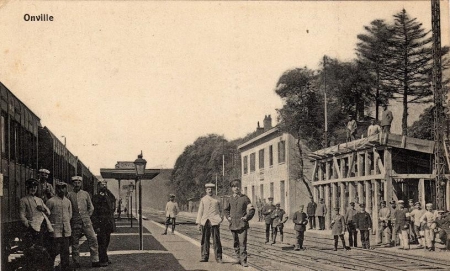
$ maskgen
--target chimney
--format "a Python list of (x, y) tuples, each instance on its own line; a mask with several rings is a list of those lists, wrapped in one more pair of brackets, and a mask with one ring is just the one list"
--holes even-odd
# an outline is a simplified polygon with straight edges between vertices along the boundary
[(263, 133), (264, 132), (264, 128), (260, 127), (260, 124), (258, 120), (257, 124), (257, 128), (256, 131), (258, 135)]
[(272, 127), (272, 122), (271, 115), (267, 115), (266, 117), (265, 115), (264, 122), (264, 131), (267, 131), (271, 129)]

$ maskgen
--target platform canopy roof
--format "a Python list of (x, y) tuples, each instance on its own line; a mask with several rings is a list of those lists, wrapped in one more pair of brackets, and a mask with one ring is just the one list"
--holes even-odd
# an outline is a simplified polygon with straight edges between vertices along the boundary
[[(107, 179), (112, 179), (131, 180), (136, 179), (136, 171), (133, 169), (109, 169), (101, 168), (100, 171), (102, 178)], [(140, 177), (140, 179), (145, 180), (150, 180), (156, 177), (160, 173), (160, 169), (145, 169), (145, 173), (144, 175)]]
[(434, 141), (425, 140), (404, 136), (403, 135), (389, 134), (381, 133), (383, 134), (377, 134), (364, 138), (341, 144), (318, 150), (309, 154), (310, 159), (315, 160), (323, 159), (337, 155), (353, 152), (370, 148), (389, 147), (414, 151), (422, 153), (433, 154), (434, 152)]

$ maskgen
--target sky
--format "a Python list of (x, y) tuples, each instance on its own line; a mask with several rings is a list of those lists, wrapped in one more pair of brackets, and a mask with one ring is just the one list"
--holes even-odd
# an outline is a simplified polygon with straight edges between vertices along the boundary
[[(225, 136), (230, 141), (255, 130), (258, 121), (262, 124), (265, 115), (270, 114), (276, 125), (276, 109), (282, 107), (282, 101), (274, 92), (278, 78), (287, 70), (297, 67), (317, 68), (324, 54), (345, 61), (355, 58), (356, 37), (373, 19), (384, 19), (390, 23), (393, 15), (404, 8), (427, 29), (431, 29), (430, 1), (299, 1), (295, 2), (191, 1), (27, 1), (8, 0), (0, 3), (0, 81), (7, 87), (41, 119), (41, 123), (67, 144), (68, 149), (82, 160), (94, 174), (99, 174), (101, 168), (113, 168), (117, 161), (134, 161), (142, 149), (148, 168), (171, 168), (186, 146), (193, 143), (197, 137), (213, 133)], [(448, 1), (441, 1), (442, 45), (449, 45), (449, 30)], [(38, 22), (24, 21), (24, 14), (34, 15), (45, 14), (53, 16), (54, 21)], [(400, 132), (401, 115), (397, 115), (393, 128), (393, 132)]]

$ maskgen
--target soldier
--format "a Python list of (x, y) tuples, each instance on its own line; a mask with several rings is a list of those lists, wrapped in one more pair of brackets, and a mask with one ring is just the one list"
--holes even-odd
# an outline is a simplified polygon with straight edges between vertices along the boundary
[[(409, 238), (410, 245), (411, 244), (413, 244), (417, 242), (417, 236), (414, 230), (414, 221), (411, 219), (410, 218), (409, 224), (409, 228), (408, 232), (410, 240)], [(416, 209), (414, 205), (414, 203), (413, 199), (408, 199), (408, 212), (409, 214), (414, 210)]]
[(284, 223), (288, 220), (288, 216), (283, 216), (287, 213), (282, 209), (280, 207), (280, 203), (278, 203), (276, 204), (276, 208), (273, 212), (272, 217), (273, 215), (273, 220), (274, 232), (272, 244), (275, 244), (276, 242), (277, 233), (279, 230), (280, 234), (280, 240), (282, 244), (283, 242), (283, 233)]
[(417, 237), (418, 244), (419, 244), (418, 248), (423, 248), (424, 246), (424, 236), (420, 233), (421, 231), (421, 226), (420, 219), (426, 211), (421, 208), (421, 206), (420, 202), (417, 202), (413, 205), (415, 205), (415, 209), (414, 209), (410, 212), (410, 216), (412, 223), (414, 232)]
[(339, 207), (335, 207), (334, 210), (335, 210), (335, 214), (332, 218), (331, 225), (332, 234), (334, 238), (334, 251), (337, 251), (338, 243), (338, 239), (340, 238), (342, 243), (344, 251), (345, 250), (349, 250), (345, 243), (344, 235), (345, 229), (345, 220), (344, 216), (340, 215), (339, 211), (340, 209)]
[(360, 231), (362, 247), (364, 249), (372, 249), (370, 245), (369, 233), (372, 228), (372, 220), (370, 216), (370, 214), (365, 211), (365, 204), (361, 203), (360, 206), (360, 212), (359, 212), (354, 216), (354, 220), (356, 225), (356, 229)]
[(385, 238), (384, 246), (391, 246), (391, 224), (390, 226), (391, 220), (391, 213), (390, 209), (386, 207), (386, 201), (382, 201), (380, 205), (381, 209), (379, 210), (378, 217), (379, 221), (378, 222), (377, 239), (377, 243), (379, 244), (383, 243), (383, 234)]
[(317, 206), (315, 214), (316, 217), (318, 217), (319, 226), (319, 230), (325, 230), (325, 216), (327, 212), (327, 208), (324, 202), (324, 200), (322, 197), (317, 205)]
[(434, 251), (435, 249), (435, 236), (434, 232), (431, 227), (432, 225), (439, 216), (438, 212), (433, 210), (433, 204), (431, 203), (427, 203), (426, 206), (426, 211), (422, 216), (420, 220), (421, 224), (422, 222), (423, 224), (425, 239), (425, 249), (427, 249), (430, 251)]
[(395, 226), (393, 230), (393, 234), (398, 236), (400, 240), (400, 246), (402, 246), (398, 249), (403, 249), (408, 250), (409, 248), (408, 230), (409, 228), (409, 215), (408, 210), (404, 208), (404, 201), (399, 199), (398, 203), (398, 207), (393, 213), (393, 218), (395, 222)]
[(111, 233), (115, 231), (114, 211), (115, 199), (110, 196), (107, 191), (107, 184), (105, 180), (98, 181), (98, 193), (93, 196), (93, 201), (94, 211), (92, 216), (92, 220), (95, 231), (97, 233), (98, 247), (100, 266), (105, 267), (111, 263), (107, 254), (108, 246), (109, 246)]
[(71, 202), (73, 212), (71, 221), (72, 237), (72, 258), (75, 268), (80, 268), (79, 255), (80, 238), (84, 235), (86, 236), (90, 250), (90, 255), (92, 267), (100, 267), (98, 247), (98, 244), (94, 229), (90, 218), (94, 212), (94, 208), (89, 193), (81, 189), (82, 183), (82, 176), (72, 176), (73, 187), (73, 191), (68, 193), (68, 198)]
[(358, 234), (354, 220), (354, 216), (357, 212), (355, 209), (355, 204), (354, 202), (350, 202), (350, 207), (347, 211), (347, 212), (345, 216), (345, 223), (347, 227), (349, 234), (349, 238), (348, 236), (349, 242), (349, 246), (352, 247), (357, 247), (357, 234)]
[(65, 197), (67, 190), (67, 184), (63, 182), (58, 182), (55, 184), (56, 190), (56, 195), (48, 200), (46, 205), (47, 205), (51, 213), (49, 218), (54, 227), (53, 240), (53, 245), (50, 253), (53, 263), (59, 253), (61, 261), (60, 266), (60, 270), (71, 270), (70, 265), (70, 254), (69, 250), (70, 244), (71, 230), (70, 221), (72, 217), (72, 205), (69, 199)]
[(384, 103), (383, 108), (381, 124), (382, 132), (388, 134), (390, 133), (391, 124), (393, 120), (393, 115), (391, 111), (389, 110), (388, 109), (388, 105)]
[[(391, 215), (390, 220), (390, 228), (392, 235), (392, 241), (391, 239), (392, 246), (396, 246), (400, 244), (400, 241), (397, 234), (394, 232), (395, 226), (395, 220), (393, 216), (394, 211), (396, 210), (397, 206), (396, 202), (393, 200), (391, 201), (390, 202), (390, 211)], [(389, 224), (388, 225), (389, 227)]]
[(303, 244), (304, 238), (304, 233), (306, 230), (306, 225), (308, 224), (307, 215), (303, 212), (304, 206), (302, 205), (301, 204), (298, 211), (294, 213), (293, 219), (294, 225), (295, 223), (294, 229), (296, 233), (296, 240), (297, 242), (294, 250), (298, 251), (300, 250), (304, 250)]
[(247, 232), (249, 227), (249, 223), (248, 221), (252, 219), (255, 213), (255, 210), (251, 203), (250, 199), (245, 195), (240, 193), (240, 186), (241, 184), (239, 179), (231, 181), (230, 186), (233, 192), (225, 209), (225, 215), (230, 224), (229, 225), (233, 238), (233, 244), (235, 252), (237, 259), (237, 263), (239, 263), (244, 267), (248, 267), (247, 258)]
[(315, 213), (316, 211), (317, 205), (314, 201), (314, 199), (311, 195), (310, 197), (310, 201), (307, 206), (307, 214), (309, 222), (309, 229), (316, 229)]
[(441, 239), (444, 243), (447, 251), (450, 251), (450, 214), (446, 214), (446, 215), (442, 217), (435, 220), (435, 222), (440, 229), (440, 233)]
[(46, 169), (40, 169), (39, 172), (39, 177), (40, 175), (39, 182), (40, 180), (39, 185), (38, 191), (37, 193), (40, 198), (46, 203), (47, 200), (55, 195), (55, 191), (53, 185), (48, 182), (48, 178), (50, 173), (50, 171)]
[(220, 239), (220, 225), (223, 221), (222, 208), (221, 204), (217, 197), (213, 196), (213, 188), (215, 188), (215, 184), (209, 183), (205, 184), (206, 194), (200, 201), (199, 206), (196, 222), (202, 234), (201, 245), (201, 258), (200, 262), (208, 262), (210, 249), (210, 238), (212, 233), (215, 258), (218, 263), (222, 263), (222, 247)]
[(270, 236), (270, 240), (273, 241), (273, 220), (272, 213), (276, 208), (276, 207), (273, 203), (273, 197), (269, 197), (268, 199), (268, 203), (263, 207), (262, 212), (264, 216), (265, 226), (266, 239), (265, 243), (268, 244), (269, 242), (269, 234)]
[(169, 225), (172, 225), (171, 232), (173, 235), (174, 233), (176, 222), (176, 217), (179, 211), (179, 208), (177, 202), (175, 202), (175, 195), (170, 193), (169, 200), (166, 205), (165, 212), (166, 215), (165, 230), (162, 235), (167, 235), (167, 232)]

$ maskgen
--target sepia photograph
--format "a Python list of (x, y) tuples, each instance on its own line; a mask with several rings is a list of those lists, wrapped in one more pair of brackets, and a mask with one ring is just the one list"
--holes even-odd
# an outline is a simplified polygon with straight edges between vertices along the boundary
[(450, 270), (450, 41), (450, 0), (367, 1), (132, 1), (0, 0), (0, 223), (1, 271), (141, 270), (159, 271), (302, 270), (333, 271), (350, 270)]

